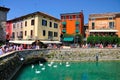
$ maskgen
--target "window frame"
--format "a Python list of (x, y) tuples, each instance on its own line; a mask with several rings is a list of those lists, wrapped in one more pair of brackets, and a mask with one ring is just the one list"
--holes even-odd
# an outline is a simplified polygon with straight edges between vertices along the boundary
[(47, 20), (43, 19), (42, 20), (42, 26), (47, 26)]
[(54, 28), (58, 28), (58, 24), (56, 23), (54, 23)]
[(31, 21), (31, 25), (35, 25), (35, 20), (33, 18)]

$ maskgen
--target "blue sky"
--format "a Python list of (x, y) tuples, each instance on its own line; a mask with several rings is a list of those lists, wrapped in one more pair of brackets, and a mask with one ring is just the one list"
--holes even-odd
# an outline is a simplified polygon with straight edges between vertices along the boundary
[(115, 12), (120, 12), (120, 0), (0, 0), (0, 5), (3, 6), (3, 4), (6, 8), (7, 7), (11, 9), (8, 14), (7, 18), (8, 20), (12, 19), (16, 17), (20, 17), (20, 16), (35, 12), (37, 11), (44, 12), (59, 19), (60, 19), (60, 15), (61, 13), (65, 13), (80, 12), (82, 10), (83, 10), (84, 16), (84, 23), (88, 23), (88, 20), (89, 14), (98, 13)]

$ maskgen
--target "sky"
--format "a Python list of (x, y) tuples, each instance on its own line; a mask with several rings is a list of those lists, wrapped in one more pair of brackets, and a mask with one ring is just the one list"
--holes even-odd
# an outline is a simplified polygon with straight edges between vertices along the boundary
[(120, 0), (0, 0), (0, 6), (4, 6), (8, 8), (10, 8), (10, 10), (7, 15), (7, 20), (13, 19), (24, 15), (38, 11), (46, 13), (50, 15), (59, 19), (60, 19), (60, 14), (64, 13), (68, 13), (79, 12), (82, 10), (83, 10), (84, 16), (84, 24), (88, 23), (88, 19), (90, 14), (102, 13), (115, 12), (120, 12)]

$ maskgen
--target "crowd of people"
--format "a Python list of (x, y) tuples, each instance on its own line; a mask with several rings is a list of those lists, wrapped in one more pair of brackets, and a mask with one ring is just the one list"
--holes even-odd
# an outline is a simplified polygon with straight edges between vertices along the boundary
[[(47, 48), (51, 49), (62, 48), (69, 48), (62, 44), (45, 44), (40, 41), (41, 40), (37, 40), (31, 44), (20, 44), (8, 43), (4, 45), (0, 46), (0, 55), (13, 51), (17, 51), (27, 49), (34, 49)], [(81, 45), (74, 46), (76, 45), (72, 46), (74, 45), (70, 46), (68, 47), (70, 48), (91, 48), (91, 45), (89, 44), (84, 44), (86, 45), (83, 44)], [(103, 44), (96, 44), (95, 43), (94, 48), (104, 48)], [(109, 44), (109, 46), (108, 44), (106, 48), (117, 48), (117, 45), (113, 45)]]
[(53, 44), (45, 44), (38, 40), (37, 40), (31, 44), (20, 44), (8, 43), (4, 45), (0, 46), (0, 55), (13, 51), (19, 51), (27, 49), (34, 49), (47, 48), (59, 48), (60, 46), (61, 45)]

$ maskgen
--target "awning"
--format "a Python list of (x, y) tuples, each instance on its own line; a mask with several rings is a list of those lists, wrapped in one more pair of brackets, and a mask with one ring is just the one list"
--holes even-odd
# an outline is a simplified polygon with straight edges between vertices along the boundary
[(72, 37), (66, 37), (62, 40), (65, 41), (73, 41), (74, 38)]
[(62, 42), (58, 41), (40, 41), (43, 42), (45, 44), (51, 44), (49, 43), (56, 44), (62, 44)]
[(31, 44), (35, 41), (24, 41), (16, 40), (14, 41), (9, 41), (10, 43), (21, 44)]
[(118, 30), (89, 30), (89, 32), (118, 32)]
[[(14, 41), (9, 41), (10, 43), (23, 44), (31, 44), (35, 41), (20, 41), (16, 40)], [(43, 42), (45, 44), (50, 44), (48, 43), (57, 44), (63, 44), (59, 41), (40, 41)]]

